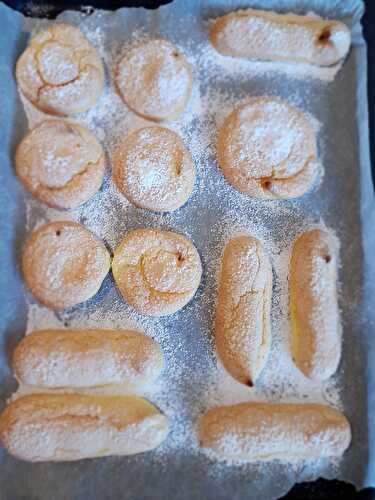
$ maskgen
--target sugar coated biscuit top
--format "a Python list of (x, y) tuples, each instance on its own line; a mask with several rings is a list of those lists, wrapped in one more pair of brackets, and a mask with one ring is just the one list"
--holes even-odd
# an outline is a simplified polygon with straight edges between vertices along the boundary
[(0, 440), (11, 454), (21, 459), (33, 462), (48, 461), (69, 461), (113, 455), (130, 455), (147, 451), (156, 448), (166, 438), (169, 428), (168, 419), (146, 400), (135, 396), (113, 396), (74, 394), (29, 394), (12, 401), (0, 415)]
[(125, 300), (139, 312), (146, 315), (157, 316), (172, 314), (187, 304), (193, 297), (199, 285), (202, 271), (200, 257), (193, 244), (183, 236), (173, 232), (147, 228), (135, 230), (129, 233), (115, 250), (112, 269), (116, 283)]
[(158, 126), (153, 126), (136, 130), (126, 137), (117, 150), (113, 158), (113, 174), (115, 183), (123, 194), (135, 205), (146, 209), (158, 211), (169, 211), (176, 210), (186, 202), (193, 190), (195, 178), (195, 168), (190, 154), (185, 147), (180, 138), (174, 131)]
[(214, 47), (221, 53), (227, 56), (266, 61), (280, 61), (303, 62), (319, 66), (330, 66), (337, 63), (347, 55), (351, 41), (351, 32), (344, 23), (334, 20), (326, 20), (314, 15), (279, 14), (275, 12), (251, 9), (232, 12), (215, 20), (210, 30), (210, 40)]
[(115, 78), (118, 90), (125, 103), (136, 113), (146, 118), (157, 121), (175, 119), (185, 109), (191, 93), (192, 85), (192, 74), (190, 66), (184, 55), (170, 42), (160, 39), (153, 39), (141, 43), (127, 51), (117, 66)]
[(56, 24), (39, 33), (30, 40), (29, 44), (17, 62), (16, 75), (18, 84), (22, 92), (31, 103), (44, 112), (55, 115), (70, 115), (82, 112), (94, 106), (102, 92), (104, 83), (104, 70), (102, 62), (96, 50), (88, 41), (78, 28), (65, 24)]
[(351, 439), (351, 431), (349, 423), (345, 416), (335, 409), (325, 405), (310, 403), (301, 404), (295, 403), (280, 403), (247, 402), (228, 406), (219, 406), (208, 411), (201, 419), (199, 425), (199, 435), (201, 446), (218, 458), (251, 462), (258, 461), (270, 461), (276, 459), (293, 462), (299, 460), (311, 460), (326, 457), (341, 456), (349, 446)]
[(301, 196), (311, 188), (317, 177), (318, 172), (316, 134), (308, 118), (298, 109), (275, 97), (258, 97), (250, 99), (244, 104), (234, 109), (225, 120), (219, 132), (218, 147), (218, 161), (228, 182), (238, 190), (256, 198), (273, 199), (286, 199)]
[(272, 271), (270, 260), (260, 240), (250, 235), (241, 235), (230, 239), (226, 245), (223, 253), (215, 325), (215, 341), (218, 354), (225, 368), (238, 382), (251, 386), (256, 382), (266, 363), (271, 345), (271, 321)]
[(337, 297), (338, 251), (338, 242), (331, 232), (321, 229), (314, 229), (301, 234), (295, 241), (291, 253), (289, 275), (289, 304), (291, 324), (291, 353), (295, 363), (305, 376), (320, 381), (327, 379), (335, 373), (339, 364), (341, 353), (341, 335), (340, 318)]
[(12, 366), (15, 375), (20, 383), (40, 388), (87, 388), (120, 385), (128, 390), (133, 390), (147, 384), (155, 379), (159, 374), (163, 365), (163, 356), (159, 345), (149, 337), (138, 332), (126, 330), (92, 329), (78, 330), (67, 330), (52, 329), (35, 331), (25, 336), (18, 345), (13, 353)]
[(78, 223), (69, 221), (62, 221), (46, 224), (34, 230), (24, 248), (22, 259), (22, 269), (24, 278), (29, 289), (40, 302), (53, 309), (62, 309), (67, 308), (87, 300), (97, 293), (110, 267), (110, 256), (104, 245), (95, 235)]
[(15, 159), (16, 171), (18, 176), (28, 190), (36, 197), (50, 206), (61, 209), (75, 208), (85, 202), (96, 193), (102, 184), (105, 168), (105, 161), (103, 148), (92, 133), (80, 125), (54, 119), (45, 121), (38, 125), (28, 133), (17, 148)]

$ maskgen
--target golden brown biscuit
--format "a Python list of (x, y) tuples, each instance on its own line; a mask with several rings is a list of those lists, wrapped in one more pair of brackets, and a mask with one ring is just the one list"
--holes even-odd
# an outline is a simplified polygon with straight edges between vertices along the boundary
[(306, 116), (298, 109), (275, 97), (259, 97), (250, 99), (247, 103), (234, 109), (226, 119), (219, 132), (218, 145), (218, 158), (219, 164), (228, 182), (238, 190), (256, 198), (271, 199), (286, 199), (301, 196), (311, 188), (319, 172), (317, 160), (317, 148), (315, 131)]
[(43, 225), (33, 231), (24, 248), (22, 259), (22, 271), (26, 284), (35, 297), (43, 304), (52, 309), (64, 309), (85, 301), (97, 293), (110, 267), (110, 256), (104, 245), (95, 235), (78, 223), (69, 221), (60, 221)]
[(17, 61), (16, 72), (17, 82), (22, 92), (31, 103), (44, 112), (55, 115), (70, 115), (85, 111), (95, 105), (103, 90), (104, 80), (104, 69), (103, 64), (96, 50), (78, 28), (65, 24), (56, 24), (32, 37), (26, 49)]
[(200, 258), (196, 249), (190, 241), (180, 234), (159, 229), (146, 228), (135, 230), (129, 233), (115, 250), (112, 266), (112, 271), (116, 284), (125, 300), (142, 314), (154, 316), (162, 316), (172, 314), (186, 305), (193, 297), (199, 285), (202, 271)]
[(219, 458), (249, 461), (268, 461), (276, 459), (289, 461), (319, 459), (325, 457), (341, 456), (349, 446), (351, 439), (350, 426), (345, 416), (336, 410), (328, 406), (317, 404), (294, 404), (282, 403), (276, 404), (252, 402), (248, 402), (225, 407), (224, 406), (211, 409), (201, 418), (199, 428), (199, 435), (201, 446), (212, 452)]
[(24, 337), (14, 351), (12, 363), (13, 370), (17, 379), (24, 384), (44, 388), (61, 388), (65, 387), (76, 388), (91, 387), (109, 385), (120, 385), (127, 388), (134, 389), (153, 381), (159, 374), (163, 365), (163, 358), (161, 350), (158, 344), (150, 338), (138, 332), (91, 329), (89, 330), (48, 330), (36, 331)]
[(105, 169), (105, 159), (103, 149), (93, 134), (80, 125), (59, 120), (47, 120), (38, 125), (27, 134), (17, 148), (15, 159), (16, 173), (26, 188), (36, 197), (50, 206), (60, 209), (68, 209), (75, 208), (84, 203), (98, 191), (102, 183)]
[(115, 78), (117, 88), (122, 98), (129, 108), (146, 119), (150, 119), (155, 121), (172, 120), (178, 117), (184, 110), (190, 97), (192, 88), (192, 73), (190, 65), (183, 54), (169, 41), (161, 39), (151, 39), (143, 42), (130, 49), (120, 61), (116, 69)]
[(242, 58), (260, 60), (304, 62), (320, 66), (331, 66), (347, 56), (351, 41), (351, 35), (349, 29), (342, 22), (331, 20), (324, 20), (317, 16), (304, 16), (292, 14), (278, 14), (274, 12), (249, 9), (230, 13), (215, 20), (210, 33), (211, 42), (216, 49), (224, 55)]
[(21, 459), (34, 462), (47, 461), (72, 461), (87, 458), (115, 455), (130, 455), (147, 451), (159, 446), (168, 433), (168, 420), (149, 401), (133, 396), (95, 396), (72, 394), (31, 394), (19, 398), (9, 404), (0, 417), (0, 438), (9, 453)]
[(270, 261), (259, 240), (250, 236), (240, 236), (232, 239), (228, 242), (224, 250), (218, 296), (215, 326), (215, 339), (217, 351), (222, 362), (229, 373), (238, 381), (251, 387), (260, 374), (266, 362), (271, 344), (271, 334), (270, 317), (272, 286), (272, 271)]
[(307, 377), (317, 380), (325, 380), (335, 373), (341, 356), (341, 336), (336, 286), (338, 253), (337, 243), (332, 235), (325, 231), (316, 229), (302, 234), (298, 237), (293, 246), (291, 256), (289, 278), (289, 302), (291, 321), (291, 348), (293, 360), (298, 367)]
[(182, 206), (190, 196), (194, 187), (195, 177), (195, 168), (190, 154), (179, 137), (175, 132), (159, 126), (154, 126), (136, 130), (129, 134), (116, 150), (112, 160), (114, 181), (121, 192), (136, 206), (150, 210), (166, 212), (175, 210)]

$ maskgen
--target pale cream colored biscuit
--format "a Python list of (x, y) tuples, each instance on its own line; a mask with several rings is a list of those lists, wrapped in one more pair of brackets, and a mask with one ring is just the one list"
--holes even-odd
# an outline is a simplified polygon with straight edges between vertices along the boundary
[(244, 384), (251, 386), (259, 376), (266, 362), (271, 344), (271, 334), (270, 317), (272, 286), (272, 271), (270, 261), (259, 240), (250, 236), (239, 236), (230, 240), (224, 249), (218, 295), (215, 326), (215, 335), (216, 349), (223, 364), (227, 370), (235, 379)]
[(325, 20), (317, 16), (304, 16), (292, 14), (278, 14), (274, 12), (249, 9), (230, 13), (215, 20), (210, 30), (210, 40), (214, 47), (221, 53), (228, 56), (258, 60), (305, 62), (320, 66), (330, 66), (338, 62), (346, 56), (350, 47), (351, 39), (350, 31), (343, 22), (332, 20)]
[(169, 129), (157, 126), (153, 126), (136, 130), (127, 136), (117, 149), (112, 159), (113, 173), (113, 179), (120, 191), (136, 206), (147, 209), (162, 212), (175, 210), (182, 206), (190, 196), (194, 187), (195, 177), (195, 168), (190, 154), (177, 134)]
[(64, 309), (85, 301), (97, 293), (110, 267), (110, 256), (104, 245), (95, 235), (78, 223), (69, 221), (60, 221), (43, 225), (33, 231), (24, 248), (22, 259), (22, 271), (26, 284), (34, 296), (43, 304), (52, 309)]
[(125, 300), (142, 314), (154, 316), (162, 316), (172, 314), (186, 305), (193, 297), (199, 285), (202, 271), (200, 257), (194, 245), (183, 236), (173, 232), (150, 228), (135, 230), (129, 233), (115, 250), (112, 266), (112, 271), (116, 284)]
[(36, 197), (50, 206), (60, 209), (68, 209), (75, 208), (84, 203), (96, 193), (102, 184), (105, 168), (105, 158), (103, 149), (93, 134), (80, 125), (60, 120), (47, 120), (38, 125), (27, 134), (18, 147), (15, 156), (15, 163), (17, 175), (29, 191)]
[(104, 69), (103, 64), (96, 50), (77, 27), (65, 24), (55, 24), (31, 38), (28, 46), (17, 61), (16, 72), (17, 82), (22, 92), (31, 103), (44, 112), (55, 115), (70, 115), (85, 111), (95, 105), (103, 90), (104, 82)]
[(88, 330), (46, 330), (36, 331), (24, 337), (13, 352), (12, 367), (17, 379), (24, 384), (44, 388), (84, 388), (108, 385), (119, 385), (132, 390), (148, 383), (157, 378), (163, 366), (163, 356), (159, 345), (149, 337), (140, 333), (132, 331), (123, 331), (92, 329)]
[(128, 50), (118, 64), (115, 74), (115, 82), (121, 97), (130, 109), (147, 119), (158, 121), (175, 119), (183, 112), (186, 107), (192, 91), (192, 73), (190, 65), (184, 55), (169, 41), (161, 39), (151, 39), (143, 42)]
[(222, 459), (249, 461), (270, 461), (276, 459), (292, 462), (299, 460), (309, 460), (330, 457), (341, 456), (349, 446), (351, 439), (351, 433), (350, 426), (345, 416), (331, 407), (319, 404), (306, 404), (246, 402), (230, 406), (223, 406), (211, 409), (201, 418), (199, 426), (199, 437), (201, 446)]
[(335, 373), (341, 356), (341, 335), (337, 297), (337, 282), (338, 246), (333, 236), (326, 231), (317, 229), (301, 234), (294, 243), (291, 255), (289, 278), (289, 302), (291, 322), (291, 349), (293, 360), (298, 367), (307, 377), (317, 380), (325, 380)]
[(78, 394), (31, 394), (16, 399), (7, 406), (0, 417), (0, 439), (9, 452), (18, 458), (32, 462), (49, 461), (69, 461), (113, 455), (130, 455), (151, 450), (160, 445), (168, 433), (168, 420), (150, 402), (135, 396), (93, 396)]
[(309, 190), (316, 180), (318, 173), (316, 134), (309, 120), (300, 110), (275, 97), (258, 97), (249, 99), (247, 103), (236, 108), (231, 112), (220, 129), (218, 141), (218, 158), (219, 164), (226, 178), (236, 189), (253, 197), (267, 199), (286, 199), (301, 196)]

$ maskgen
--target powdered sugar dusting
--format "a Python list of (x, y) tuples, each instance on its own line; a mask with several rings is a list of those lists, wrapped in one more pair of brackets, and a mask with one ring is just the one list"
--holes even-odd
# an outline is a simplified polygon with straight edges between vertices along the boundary
[(117, 149), (113, 157), (112, 167), (115, 183), (125, 196), (137, 206), (156, 211), (172, 211), (184, 204), (191, 194), (194, 187), (195, 175), (195, 170), (189, 153), (186, 149), (179, 136), (164, 127), (147, 127), (135, 131), (124, 140)]
[[(247, 26), (243, 26), (241, 18), (237, 19), (233, 18), (222, 34), (222, 43), (226, 45), (225, 37), (230, 39), (229, 47), (235, 41), (233, 52), (239, 49), (238, 58), (220, 54), (210, 43), (202, 46), (207, 64), (220, 66), (223, 71), (229, 71), (238, 78), (245, 78), (245, 74), (275, 73), (280, 72), (298, 79), (314, 78), (328, 82), (333, 81), (343, 64), (342, 60), (327, 66), (319, 66), (303, 62), (283, 61), (284, 56), (283, 49), (289, 43), (291, 36), (290, 30), (276, 29), (274, 24), (261, 21), (257, 18), (253, 18)], [(297, 58), (299, 49), (305, 50), (314, 38), (301, 27), (296, 29), (293, 37), (294, 49)], [(244, 54), (247, 50), (248, 32), (250, 28), (253, 34), (251, 40), (256, 48), (254, 54), (259, 50), (258, 56), (251, 59), (241, 58), (240, 53)], [(267, 53), (270, 48), (273, 49), (268, 53), (279, 58), (279, 60), (271, 61), (263, 61), (261, 55), (262, 51)], [(337, 38), (338, 45), (346, 46), (348, 39), (348, 34), (344, 31), (343, 36), (340, 40), (340, 29)], [(205, 29), (207, 36), (215, 20), (211, 19), (205, 22)], [(262, 42), (257, 44), (257, 31), (263, 37)], [(272, 36), (268, 34), (264, 41), (265, 34), (272, 30)], [(315, 50), (315, 43), (309, 48)], [(310, 17), (317, 16), (309, 12)], [(220, 34), (217, 40), (220, 46)]]
[(301, 18), (292, 14), (288, 14), (280, 16), (271, 12), (267, 12), (260, 16), (256, 16), (257, 12), (250, 9), (229, 15), (221, 19), (211, 32), (214, 45), (221, 52), (239, 57), (264, 60), (294, 60), (311, 62), (325, 66), (329, 66), (335, 63), (345, 56), (350, 45), (350, 34), (345, 26), (340, 23), (326, 23), (320, 18), (309, 19), (309, 23), (301, 22)]
[(132, 109), (146, 116), (161, 119), (172, 117), (179, 113), (185, 106), (190, 94), (191, 84), (191, 72), (183, 54), (169, 42), (165, 40), (154, 40), (150, 39), (131, 47), (125, 51), (125, 55), (119, 61), (116, 72), (116, 84), (122, 96)]
[[(234, 190), (225, 180), (217, 165), (216, 158), (217, 130), (233, 107), (244, 103), (250, 95), (275, 95), (281, 90), (290, 102), (308, 114), (310, 110), (308, 91), (303, 99), (296, 93), (289, 93), (288, 86), (292, 77), (303, 78), (314, 76), (333, 78), (333, 70), (320, 68), (308, 71), (304, 65), (291, 65), (286, 80), (273, 76), (288, 65), (280, 63), (255, 63), (223, 57), (208, 44), (206, 33), (200, 34), (199, 44), (176, 40), (176, 44), (192, 65), (194, 80), (192, 95), (187, 108), (178, 120), (164, 125), (178, 133), (191, 153), (197, 170), (197, 178), (192, 196), (184, 206), (175, 212), (163, 214), (136, 209), (117, 189), (110, 178), (110, 167), (100, 192), (80, 208), (67, 212), (49, 209), (27, 195), (27, 222), (29, 230), (42, 223), (55, 220), (76, 220), (98, 235), (112, 252), (127, 232), (135, 228), (155, 226), (180, 232), (192, 240), (201, 255), (204, 271), (201, 285), (194, 299), (183, 309), (172, 316), (158, 319), (141, 316), (122, 300), (109, 274), (97, 296), (81, 305), (57, 314), (37, 304), (28, 296), (29, 303), (27, 332), (42, 328), (134, 328), (143, 331), (160, 343), (165, 357), (165, 369), (156, 384), (143, 393), (171, 419), (171, 431), (168, 438), (156, 452), (153, 459), (162, 466), (173, 453), (199, 453), (195, 436), (196, 421), (203, 411), (217, 405), (252, 400), (275, 400), (325, 402), (336, 406), (340, 404), (338, 383), (334, 378), (323, 384), (313, 383), (302, 376), (290, 360), (287, 277), (291, 244), (297, 235), (315, 225), (315, 216), (306, 216), (303, 203), (309, 204), (308, 200), (292, 202), (254, 200)], [(244, 233), (253, 235), (262, 241), (271, 259), (274, 277), (272, 316), (272, 351), (258, 385), (251, 389), (235, 382), (217, 362), (214, 350), (212, 328), (215, 311), (217, 283), (223, 246), (231, 236)], [(88, 127), (102, 143), (110, 160), (117, 146), (130, 131), (153, 124), (134, 114), (125, 106), (115, 89), (112, 70), (125, 48), (146, 37), (144, 31), (126, 32), (122, 27), (123, 39), (111, 35), (116, 18), (98, 12), (82, 21), (82, 30), (104, 59), (108, 76), (105, 89), (95, 108), (75, 117), (76, 121)], [(211, 462), (207, 474), (225, 479), (227, 474), (236, 474), (240, 478), (252, 471), (259, 475), (258, 464), (235, 469)], [(288, 470), (306, 479), (314, 477), (327, 468), (327, 461), (319, 462), (307, 469), (305, 464), (291, 466)], [(24, 100), (30, 128), (46, 117)], [(273, 464), (262, 465), (265, 474)], [(319, 130), (319, 122), (314, 118), (314, 124)], [(137, 457), (133, 460), (144, 460), (148, 458)]]

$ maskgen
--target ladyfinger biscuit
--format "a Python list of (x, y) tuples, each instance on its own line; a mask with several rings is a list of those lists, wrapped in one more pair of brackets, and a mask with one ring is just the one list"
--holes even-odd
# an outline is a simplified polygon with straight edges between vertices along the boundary
[(52, 330), (36, 331), (24, 337), (16, 348), (13, 357), (13, 370), (18, 380), (27, 385), (45, 388), (58, 388), (67, 387), (76, 388), (102, 386), (110, 384), (120, 385), (132, 388), (140, 386), (155, 379), (159, 374), (163, 365), (163, 359), (161, 350), (158, 344), (150, 338), (140, 333), (132, 331), (97, 330)]
[(210, 31), (210, 40), (214, 47), (222, 54), (234, 57), (258, 60), (305, 62), (320, 66), (331, 66), (347, 56), (351, 41), (350, 31), (343, 22), (332, 20), (325, 20), (317, 16), (288, 14), (278, 14), (274, 12), (249, 9), (230, 13), (215, 20)]
[(271, 337), (270, 322), (270, 315), (272, 284), (272, 272), (270, 262), (261, 244), (256, 238), (249, 236), (241, 236), (231, 239), (224, 249), (215, 325), (215, 334), (216, 346), (220, 359), (227, 370), (235, 379), (244, 384), (251, 386), (259, 375), (266, 361), (270, 346)]
[(290, 461), (310, 459), (318, 459), (324, 457), (341, 456), (350, 444), (351, 436), (350, 426), (345, 416), (336, 410), (328, 406), (317, 404), (292, 404), (284, 403), (276, 404), (252, 402), (248, 402), (229, 406), (222, 406), (210, 410), (201, 418), (199, 428), (199, 437), (201, 446), (220, 458), (248, 461), (269, 461), (275, 459)]
[(144, 399), (133, 396), (93, 396), (73, 394), (31, 394), (16, 399), (7, 406), (0, 417), (0, 439), (9, 452), (18, 458), (32, 462), (47, 461), (72, 461), (87, 458), (115, 455), (130, 455), (154, 449), (164, 440), (168, 432), (168, 420), (151, 404)]
[(300, 235), (294, 244), (291, 256), (289, 278), (289, 301), (291, 321), (291, 348), (293, 360), (297, 366), (307, 377), (317, 380), (325, 380), (335, 373), (340, 359), (341, 351), (341, 337), (336, 287), (338, 251), (337, 244), (334, 238), (326, 231), (316, 229)]

